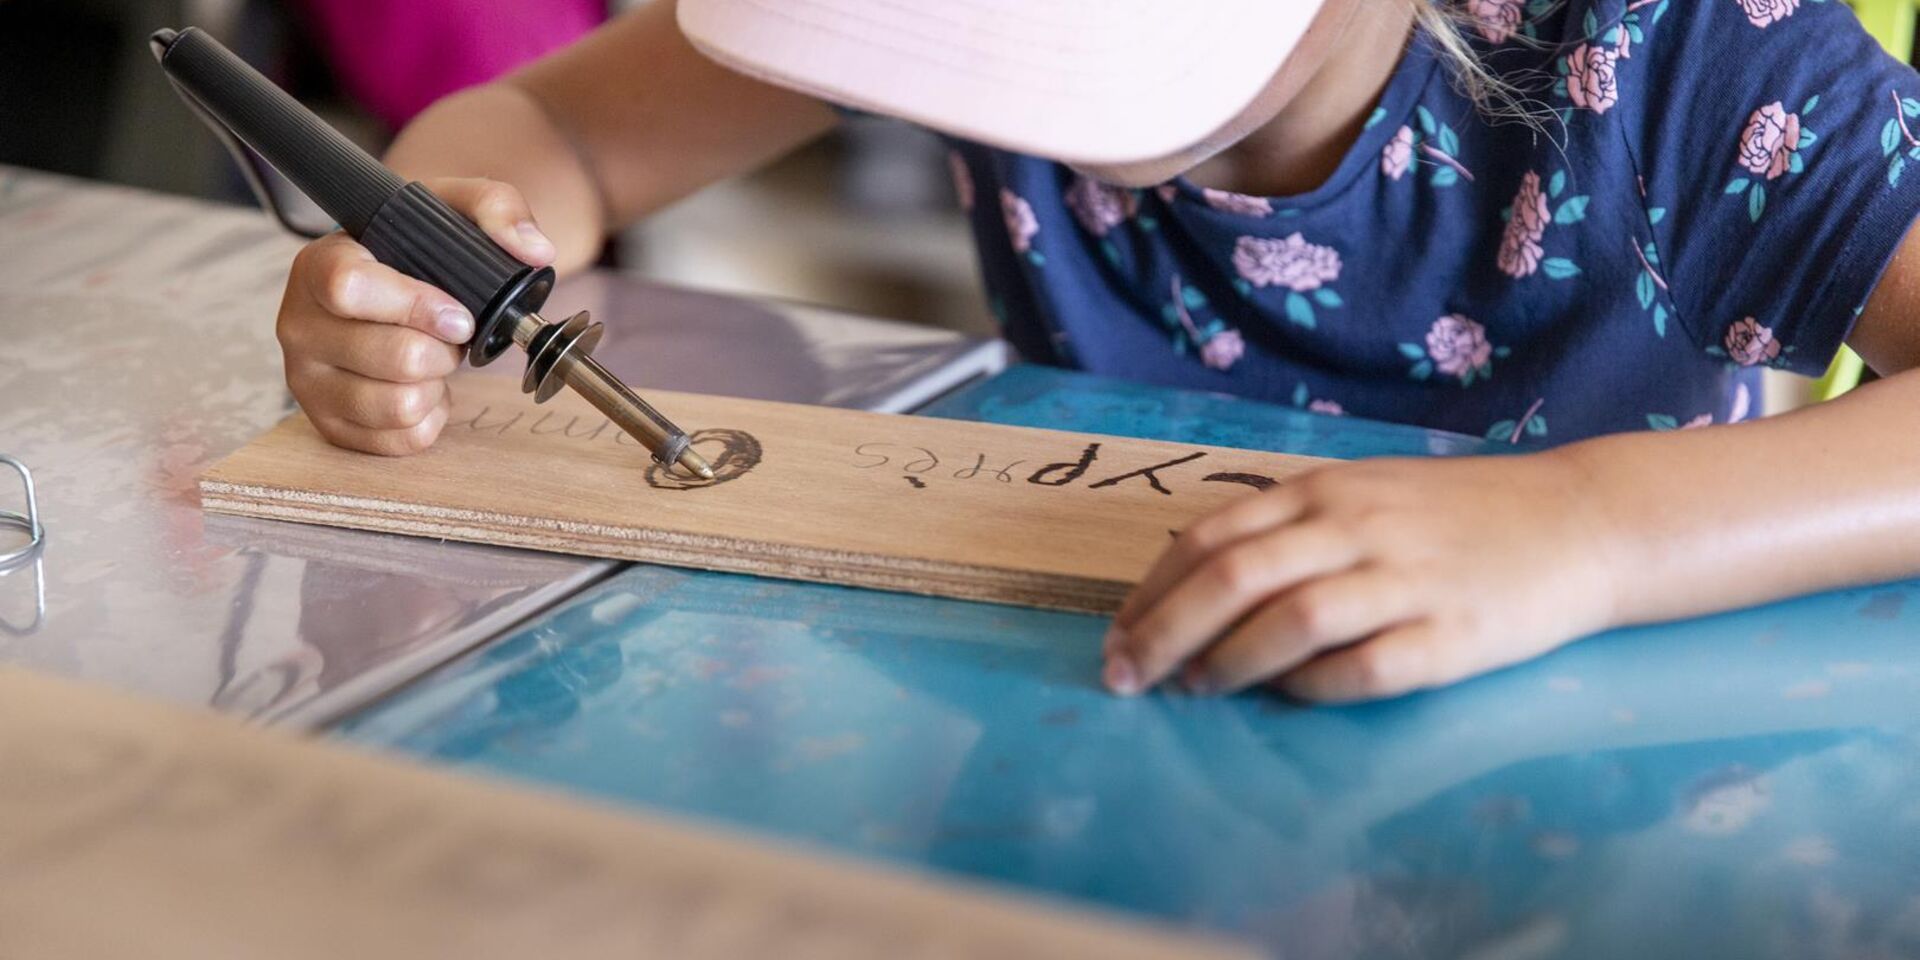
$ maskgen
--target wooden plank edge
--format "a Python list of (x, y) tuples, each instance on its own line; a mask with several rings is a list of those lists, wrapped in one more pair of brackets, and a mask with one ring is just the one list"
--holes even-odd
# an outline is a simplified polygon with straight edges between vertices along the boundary
[(874, 557), (843, 551), (591, 524), (431, 506), (372, 498), (323, 495), (301, 490), (232, 483), (204, 477), (200, 482), (202, 508), (209, 512), (558, 552), (762, 576), (1102, 615), (1115, 613), (1132, 585), (1124, 582), (989, 567), (920, 558)]

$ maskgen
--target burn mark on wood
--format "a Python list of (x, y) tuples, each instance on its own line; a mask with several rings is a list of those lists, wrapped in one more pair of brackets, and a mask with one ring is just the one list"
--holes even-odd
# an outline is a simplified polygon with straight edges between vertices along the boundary
[(1112, 477), (1108, 479), (1090, 484), (1088, 489), (1096, 489), (1115, 486), (1123, 481), (1136, 477), (1145, 477), (1153, 489), (1163, 495), (1171, 495), (1171, 491), (1160, 482), (1156, 472), (1206, 457), (1206, 452), (1197, 452), (1192, 454)]
[[(1087, 445), (1078, 461), (1049, 464), (1035, 471), (1028, 479), (1029, 483), (1051, 486), (1066, 486), (1081, 477), (1096, 459), (1101, 445), (1098, 441)], [(1064, 471), (1057, 480), (1047, 478), (1057, 471)]]
[(1241, 484), (1261, 490), (1267, 490), (1277, 485), (1278, 481), (1270, 477), (1255, 474), (1231, 472), (1218, 472), (1202, 477), (1203, 482), (1221, 482)]
[(762, 461), (763, 449), (756, 437), (746, 431), (722, 428), (701, 429), (689, 435), (690, 446), (706, 458), (714, 472), (713, 480), (706, 480), (686, 472), (684, 468), (656, 463), (649, 464), (645, 478), (651, 488), (666, 490), (680, 490), (709, 488), (735, 480), (753, 470)]

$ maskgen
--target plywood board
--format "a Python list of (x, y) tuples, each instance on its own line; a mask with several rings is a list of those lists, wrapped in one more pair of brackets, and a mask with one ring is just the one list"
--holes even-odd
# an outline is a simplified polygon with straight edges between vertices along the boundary
[(148, 702), (0, 667), (0, 958), (280, 958), (713, 958), (1098, 957), (1107, 960), (1251, 955), (1121, 918), (1028, 901), (902, 871), (823, 857), (661, 818), (634, 815), (374, 757), (347, 748), (257, 729), (215, 714)]
[(1326, 462), (1314, 458), (965, 422), (662, 392), (649, 398), (685, 428), (718, 472), (715, 482), (699, 483), (652, 464), (644, 449), (571, 394), (537, 407), (505, 378), (468, 374), (454, 383), (455, 410), (436, 447), (419, 456), (393, 460), (330, 447), (298, 414), (210, 469), (200, 483), (206, 510), (669, 564), (1095, 612), (1112, 611), (1180, 527), (1227, 502)]

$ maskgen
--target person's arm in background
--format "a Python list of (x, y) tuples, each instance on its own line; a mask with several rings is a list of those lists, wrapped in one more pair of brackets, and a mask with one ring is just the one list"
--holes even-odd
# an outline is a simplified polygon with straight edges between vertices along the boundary
[[(581, 41), (502, 80), (450, 96), (424, 112), (398, 136), (385, 161), (403, 177), (422, 181), (522, 260), (570, 271), (592, 262), (608, 233), (714, 182), (750, 171), (824, 133), (836, 120), (828, 106), (723, 69), (694, 50), (677, 29), (673, 3), (659, 0), (614, 21)], [(452, 297), (373, 261), (365, 248), (339, 232), (308, 245), (295, 260), (277, 324), (289, 386), (316, 427), (331, 443), (389, 455), (418, 452), (435, 441), (450, 409), (445, 378), (458, 368), (473, 321)]]

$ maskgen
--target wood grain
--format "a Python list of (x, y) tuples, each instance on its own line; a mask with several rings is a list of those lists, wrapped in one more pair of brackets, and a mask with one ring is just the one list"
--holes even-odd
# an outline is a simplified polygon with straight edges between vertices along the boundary
[(0, 667), (0, 957), (13, 958), (432, 958), (686, 958), (1096, 957), (1107, 960), (1253, 955), (1106, 915), (1029, 902), (904, 871), (824, 857), (662, 818), (621, 813), (521, 788), (510, 788), (254, 728), (211, 713), (152, 703)]
[(686, 394), (656, 393), (649, 399), (693, 433), (697, 447), (720, 469), (721, 482), (687, 488), (582, 401), (565, 394), (537, 407), (507, 378), (469, 374), (456, 379), (454, 412), (436, 447), (416, 457), (392, 460), (332, 448), (297, 414), (210, 469), (201, 480), (203, 505), (212, 511), (894, 590), (1094, 612), (1111, 612), (1181, 526), (1229, 501), (1327, 462), (1298, 456)]

